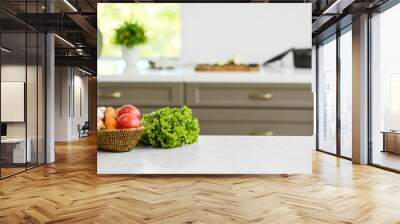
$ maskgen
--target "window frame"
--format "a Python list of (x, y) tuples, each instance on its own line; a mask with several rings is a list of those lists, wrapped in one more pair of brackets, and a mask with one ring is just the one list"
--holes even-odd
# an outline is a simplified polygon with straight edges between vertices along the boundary
[[(342, 155), (341, 151), (341, 119), (340, 114), (341, 96), (340, 98), (341, 92), (340, 88), (341, 82), (341, 67), (340, 62), (341, 58), (340, 51), (340, 37), (348, 32), (352, 32), (352, 23), (350, 23), (339, 29), (334, 33), (324, 39), (320, 40), (316, 45), (315, 61), (316, 67), (316, 102), (316, 150), (324, 153), (348, 160), (352, 160), (353, 158)], [(319, 135), (320, 135), (319, 124), (319, 119), (320, 121), (319, 114), (320, 110), (319, 93), (320, 78), (319, 69), (319, 47), (332, 41), (336, 41), (336, 102), (336, 152), (334, 153), (325, 150), (320, 148)]]
[(372, 107), (372, 96), (373, 92), (372, 83), (373, 70), (372, 66), (373, 62), (372, 60), (373, 56), (373, 39), (372, 30), (373, 32), (372, 21), (377, 14), (381, 14), (399, 4), (400, 0), (388, 0), (383, 4), (376, 8), (372, 10), (368, 11), (368, 29), (367, 33), (368, 45), (368, 67), (367, 71), (368, 81), (368, 85), (367, 89), (368, 95), (368, 112), (367, 110), (368, 122), (368, 151), (367, 155), (368, 165), (379, 168), (385, 170), (397, 173), (400, 173), (400, 170), (377, 164), (373, 162), (373, 151), (374, 153), (373, 144), (373, 137), (372, 122), (373, 118)]

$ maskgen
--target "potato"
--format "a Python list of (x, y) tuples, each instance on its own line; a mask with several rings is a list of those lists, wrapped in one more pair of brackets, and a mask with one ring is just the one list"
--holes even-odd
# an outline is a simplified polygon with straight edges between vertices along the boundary
[(104, 122), (106, 129), (116, 129), (117, 127), (117, 116), (115, 112), (114, 108), (110, 107), (107, 107), (104, 113)]

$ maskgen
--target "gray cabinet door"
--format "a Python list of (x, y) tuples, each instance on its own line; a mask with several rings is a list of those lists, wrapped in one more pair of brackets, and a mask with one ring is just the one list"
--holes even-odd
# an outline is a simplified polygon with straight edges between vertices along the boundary
[(194, 84), (186, 84), (186, 98), (188, 105), (192, 106), (211, 107), (236, 107), (240, 108), (247, 107), (255, 107), (264, 108), (268, 107), (273, 108), (313, 108), (313, 95), (311, 91), (311, 84), (247, 84), (199, 83)]
[(222, 121), (212, 122), (205, 120), (200, 121), (201, 135), (244, 135), (267, 136), (311, 136), (313, 133), (313, 123), (284, 123), (280, 122), (276, 123), (272, 122), (256, 122), (242, 121), (228, 122)]
[(100, 82), (98, 84), (98, 105), (103, 106), (120, 106), (126, 104), (132, 104), (141, 107), (153, 107), (176, 106), (182, 106), (184, 102), (183, 90), (184, 88), (182, 83), (120, 83), (112, 82), (108, 83)]
[(105, 83), (99, 82), (98, 87), (98, 104), (102, 106), (119, 106), (130, 103), (137, 106), (143, 114), (168, 106), (179, 107), (186, 104), (192, 108), (194, 116), (200, 120), (201, 134), (224, 135), (313, 135), (313, 98), (310, 85), (304, 84), (250, 84), (192, 83), (185, 84), (181, 83)]
[(313, 134), (313, 109), (273, 109), (269, 108), (265, 109), (245, 108), (226, 109), (218, 108), (193, 108), (193, 115), (199, 119), (201, 130), (201, 134), (218, 135), (300, 135), (307, 136)]

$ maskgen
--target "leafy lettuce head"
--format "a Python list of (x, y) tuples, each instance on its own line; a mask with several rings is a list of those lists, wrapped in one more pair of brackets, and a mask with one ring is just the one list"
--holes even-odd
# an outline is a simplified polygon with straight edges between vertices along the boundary
[(198, 120), (192, 116), (192, 112), (190, 108), (186, 106), (181, 107), (183, 108), (172, 108), (168, 107), (160, 109), (149, 114), (145, 114), (141, 120), (142, 125), (145, 127), (145, 133), (140, 142), (145, 145), (150, 145), (154, 147), (169, 148), (179, 147), (186, 144), (191, 144), (196, 142), (200, 131), (199, 124)]

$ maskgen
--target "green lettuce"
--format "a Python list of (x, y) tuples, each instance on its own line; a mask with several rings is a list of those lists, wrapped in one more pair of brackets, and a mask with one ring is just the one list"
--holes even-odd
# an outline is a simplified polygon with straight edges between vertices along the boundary
[(141, 140), (141, 144), (160, 148), (172, 148), (179, 147), (186, 144), (191, 144), (197, 141), (200, 130), (198, 120), (192, 116), (192, 111), (188, 106), (184, 106), (181, 108), (171, 108), (169, 107), (163, 108), (148, 114), (144, 114), (141, 120), (141, 124), (145, 127), (145, 132)]

